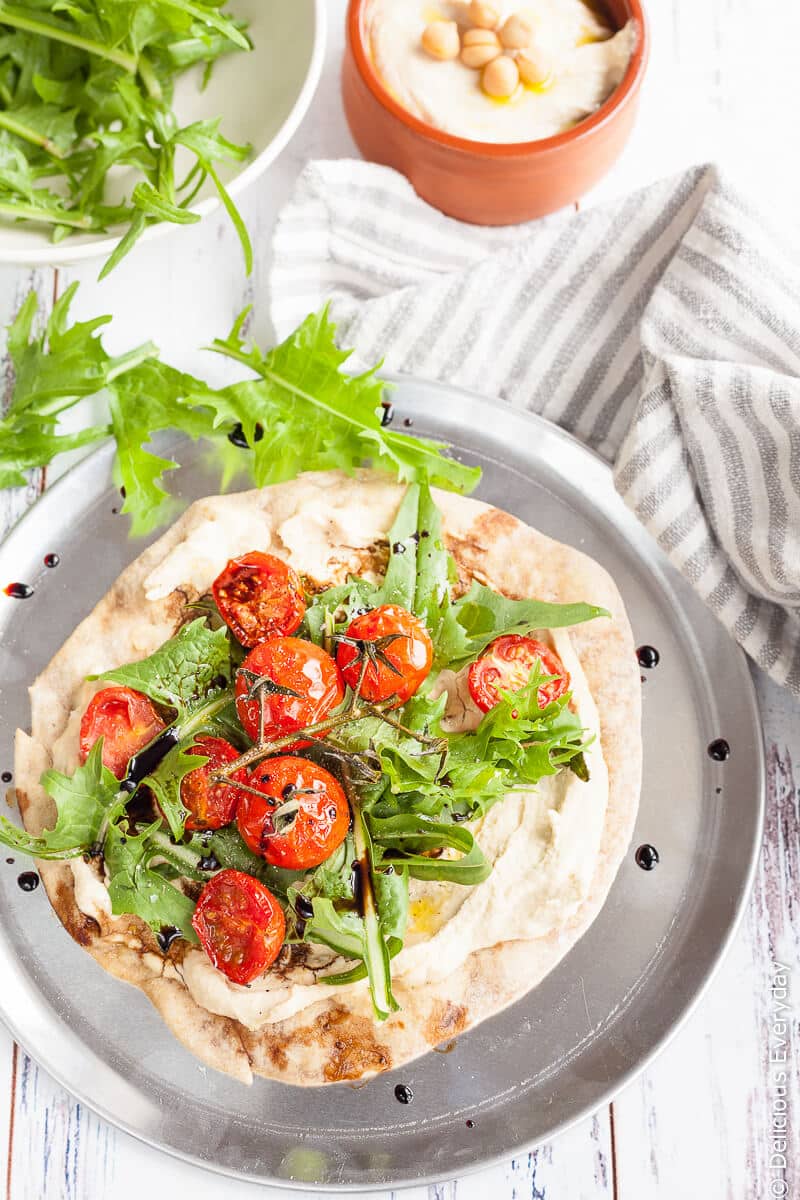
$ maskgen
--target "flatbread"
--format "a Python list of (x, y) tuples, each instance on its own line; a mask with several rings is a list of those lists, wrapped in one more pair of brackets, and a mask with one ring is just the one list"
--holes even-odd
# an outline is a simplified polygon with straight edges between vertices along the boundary
[[(136, 917), (108, 919), (99, 906), (91, 917), (77, 905), (75, 874), (68, 863), (40, 863), (40, 871), (53, 907), (71, 936), (114, 976), (143, 989), (176, 1037), (204, 1063), (248, 1083), (255, 1074), (304, 1086), (358, 1079), (402, 1064), (502, 1010), (537, 984), (582, 936), (603, 905), (630, 840), (637, 811), (641, 777), (640, 684), (631, 631), (618, 590), (605, 570), (583, 553), (548, 538), (507, 513), (471, 499), (437, 491), (446, 542), (457, 563), (462, 587), (475, 577), (512, 598), (535, 598), (562, 603), (586, 601), (606, 607), (613, 617), (576, 626), (569, 632), (600, 714), (602, 747), (609, 774), (609, 799), (599, 856), (589, 896), (558, 934), (533, 940), (513, 940), (471, 953), (457, 970), (431, 988), (406, 988), (401, 979), (394, 988), (402, 1010), (382, 1023), (374, 1021), (367, 989), (342, 993), (320, 987), (320, 1001), (284, 1021), (253, 1031), (233, 1019), (212, 1014), (194, 1002), (181, 977), (181, 955), (193, 952), (178, 942), (165, 959), (150, 929)], [(32, 737), (18, 732), (16, 764), (17, 798), (26, 828), (35, 834), (54, 823), (54, 804), (38, 784), (41, 772), (69, 745), (77, 758), (76, 722), (86, 702), (86, 676), (150, 654), (189, 616), (184, 606), (205, 593), (229, 556), (257, 546), (286, 558), (319, 588), (343, 581), (348, 574), (384, 570), (387, 532), (405, 489), (376, 473), (323, 472), (266, 489), (197, 501), (163, 537), (137, 558), (72, 635), (31, 688)], [(84, 894), (81, 907), (93, 911)]]

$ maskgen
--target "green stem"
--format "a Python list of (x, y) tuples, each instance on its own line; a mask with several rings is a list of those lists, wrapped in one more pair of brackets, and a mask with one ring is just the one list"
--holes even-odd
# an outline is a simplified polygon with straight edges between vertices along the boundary
[(73, 33), (62, 25), (30, 17), (25, 12), (0, 2), (0, 23), (24, 31), (40, 35), (86, 51), (94, 56), (102, 58), (114, 63), (131, 74), (135, 74), (138, 66), (137, 59), (133, 56)]
[(63, 159), (64, 156), (62, 152), (51, 139), (44, 135), (37, 133), (15, 119), (10, 112), (0, 112), (0, 127), (21, 138), (31, 144), (39, 147), (57, 159)]
[(65, 210), (56, 212), (41, 208), (31, 204), (12, 204), (0, 202), (0, 216), (5, 216), (67, 226), (80, 230), (89, 231), (96, 228), (92, 219), (84, 216), (74, 216)]
[(110, 383), (123, 374), (133, 369), (147, 360), (158, 357), (159, 353), (158, 348), (151, 340), (137, 348), (117, 357), (106, 373), (106, 384)]
[(156, 101), (161, 101), (163, 98), (163, 94), (160, 84), (150, 61), (143, 55), (139, 58), (138, 67), (139, 74), (144, 84), (149, 96)]
[(342, 768), (342, 781), (353, 815), (353, 831), (355, 855), (360, 875), (362, 920), (364, 924), (365, 946), (364, 960), (367, 970), (371, 995), (376, 1014), (381, 1019), (386, 1019), (389, 1013), (398, 1009), (398, 1005), (393, 996), (391, 986), (390, 961), (382, 930), (373, 887), (371, 843), (357, 792), (353, 785), (349, 770), (346, 764)]

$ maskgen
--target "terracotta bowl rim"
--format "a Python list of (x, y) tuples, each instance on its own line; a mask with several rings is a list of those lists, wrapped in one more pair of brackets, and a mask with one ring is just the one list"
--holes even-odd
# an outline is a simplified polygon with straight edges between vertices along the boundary
[(415, 116), (397, 101), (384, 86), (373, 66), (364, 44), (362, 15), (365, 5), (371, 0), (349, 0), (347, 19), (347, 34), (348, 46), (361, 77), (375, 98), (384, 108), (413, 133), (444, 148), (481, 158), (527, 157), (580, 143), (590, 137), (594, 131), (613, 121), (619, 111), (635, 98), (645, 73), (650, 51), (650, 28), (642, 0), (622, 0), (629, 11), (628, 20), (636, 21), (638, 36), (637, 43), (622, 81), (598, 110), (571, 129), (551, 137), (526, 142), (492, 143), (454, 136), (438, 129)]

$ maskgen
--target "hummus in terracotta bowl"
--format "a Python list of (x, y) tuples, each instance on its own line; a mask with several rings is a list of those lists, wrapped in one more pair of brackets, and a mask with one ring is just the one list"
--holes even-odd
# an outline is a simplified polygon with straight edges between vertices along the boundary
[[(632, 20), (615, 32), (608, 18), (581, 0), (530, 0), (523, 4), (473, 5), (456, 1), (430, 6), (418, 0), (370, 0), (365, 9), (366, 42), (377, 74), (393, 97), (418, 119), (456, 137), (488, 143), (522, 143), (551, 137), (570, 129), (600, 108), (621, 82), (636, 46), (637, 28)], [(510, 74), (502, 95), (491, 94), (483, 86), (502, 59)], [(473, 13), (487, 23), (497, 17), (495, 28), (473, 24)]]
[(350, 0), (342, 84), (345, 111), (355, 141), (366, 159), (393, 167), (405, 174), (421, 197), (447, 214), (468, 222), (490, 225), (513, 224), (541, 216), (573, 203), (603, 177), (624, 148), (632, 126), (649, 53), (649, 31), (641, 0), (606, 0), (602, 7), (590, 0), (441, 0)]

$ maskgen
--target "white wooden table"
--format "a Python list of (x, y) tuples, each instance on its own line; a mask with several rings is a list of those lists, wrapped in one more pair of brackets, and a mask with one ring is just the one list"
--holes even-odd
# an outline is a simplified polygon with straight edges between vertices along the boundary
[[(655, 1064), (609, 1106), (556, 1140), (495, 1169), (462, 1180), (404, 1193), (411, 1200), (511, 1200), (520, 1196), (538, 1200), (667, 1200), (734, 1200), (800, 1196), (800, 1028), (800, 825), (793, 763), (800, 763), (800, 707), (756, 672), (767, 746), (769, 805), (765, 847), (750, 907), (730, 954), (697, 1011)], [(600, 201), (700, 160), (718, 159), (740, 177), (769, 212), (796, 223), (800, 188), (795, 118), (800, 9), (792, 0), (736, 0), (652, 0), (653, 56), (638, 127), (622, 162), (589, 200)], [(193, 351), (226, 330), (244, 303), (255, 301), (255, 334), (269, 338), (264, 299), (273, 219), (306, 158), (354, 154), (338, 100), (338, 74), (346, 0), (329, 0), (331, 35), (324, 79), (311, 112), (289, 150), (241, 204), (256, 244), (257, 268), (246, 281), (234, 237), (225, 219), (215, 218), (154, 245), (140, 247), (103, 285), (94, 283), (96, 271), (0, 271), (0, 321), (4, 325), (32, 285), (47, 305), (75, 278), (83, 280), (75, 311), (82, 317), (110, 311), (115, 317), (108, 344), (120, 348), (152, 337), (175, 365), (191, 368)], [(7, 1162), (6, 1200), (122, 1200), (190, 1194), (196, 1200), (253, 1196), (252, 1186), (225, 1181), (150, 1150), (105, 1124), (64, 1092), (0, 1030), (0, 1164)], [(776, 961), (789, 967), (789, 1122), (788, 1171), (770, 1170), (772, 1119), (784, 1101), (770, 1066)], [(25, 493), (0, 494), (0, 532), (22, 512), (47, 482), (37, 477)]]

